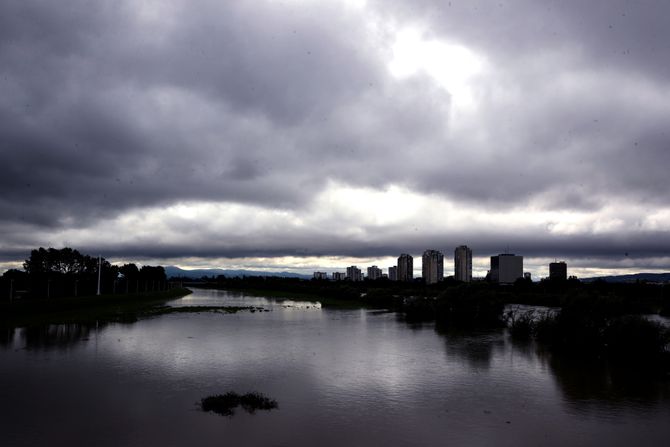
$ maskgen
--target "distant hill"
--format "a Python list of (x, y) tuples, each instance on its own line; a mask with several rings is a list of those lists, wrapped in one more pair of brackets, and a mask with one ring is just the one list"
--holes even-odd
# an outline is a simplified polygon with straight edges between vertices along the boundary
[(247, 270), (241, 269), (237, 270), (219, 269), (194, 269), (190, 270), (184, 269), (174, 266), (166, 266), (165, 269), (167, 277), (184, 277), (194, 279), (198, 279), (204, 276), (209, 276), (207, 277), (222, 275), (229, 277), (254, 276), (274, 276), (295, 278), (310, 279), (312, 275), (306, 275), (288, 272), (262, 271)]
[(618, 275), (587, 278), (579, 278), (583, 282), (590, 282), (598, 280), (602, 280), (608, 282), (634, 282), (638, 280), (650, 282), (670, 282), (670, 273), (638, 273), (634, 274)]

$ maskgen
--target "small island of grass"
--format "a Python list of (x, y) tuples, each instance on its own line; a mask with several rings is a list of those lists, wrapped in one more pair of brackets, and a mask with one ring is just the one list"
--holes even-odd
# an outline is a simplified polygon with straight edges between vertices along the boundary
[(268, 410), (277, 409), (278, 405), (276, 401), (267, 397), (260, 393), (253, 392), (240, 395), (234, 392), (227, 392), (229, 393), (210, 396), (201, 399), (200, 408), (206, 412), (214, 412), (221, 415), (228, 416), (234, 415), (235, 410), (239, 405), (250, 414), (254, 414), (256, 410)]

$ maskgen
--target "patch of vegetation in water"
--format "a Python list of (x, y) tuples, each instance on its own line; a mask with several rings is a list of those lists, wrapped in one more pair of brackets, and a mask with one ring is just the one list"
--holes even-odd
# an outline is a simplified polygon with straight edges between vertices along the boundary
[(227, 392), (229, 393), (210, 396), (201, 399), (200, 408), (206, 412), (213, 412), (225, 416), (233, 416), (236, 408), (240, 406), (249, 413), (253, 414), (258, 410), (268, 410), (277, 409), (278, 405), (276, 401), (267, 397), (261, 393), (253, 392), (240, 395), (234, 392)]
[(200, 313), (205, 312), (231, 314), (242, 311), (257, 312), (269, 312), (269, 310), (262, 307), (254, 306), (185, 306), (175, 307), (163, 306), (147, 310), (142, 316), (150, 317), (176, 313)]
[(524, 310), (512, 309), (504, 313), (504, 319), (507, 325), (510, 334), (513, 339), (521, 341), (528, 341), (533, 338), (536, 326), (536, 319), (541, 318), (536, 316), (534, 310)]

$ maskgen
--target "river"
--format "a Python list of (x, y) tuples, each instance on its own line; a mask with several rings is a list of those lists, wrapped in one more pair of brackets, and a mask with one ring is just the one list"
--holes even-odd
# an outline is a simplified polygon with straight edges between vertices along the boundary
[[(394, 313), (359, 309), (331, 310), (314, 303), (247, 296), (237, 293), (196, 289), (193, 294), (170, 303), (174, 306), (225, 305), (262, 306), (267, 312), (169, 314), (129, 324), (111, 324), (97, 327), (65, 326), (7, 331), (0, 340), (0, 428), (4, 446), (82, 445), (109, 446), (377, 446), (516, 446), (667, 445), (670, 433), (670, 379), (655, 379), (632, 367), (623, 372), (552, 358), (531, 345), (513, 344), (503, 331), (462, 334), (444, 333), (431, 324), (408, 324)], [(251, 414), (239, 410), (231, 418), (201, 411), (196, 404), (203, 397), (229, 391), (258, 391), (278, 401), (279, 409)]]

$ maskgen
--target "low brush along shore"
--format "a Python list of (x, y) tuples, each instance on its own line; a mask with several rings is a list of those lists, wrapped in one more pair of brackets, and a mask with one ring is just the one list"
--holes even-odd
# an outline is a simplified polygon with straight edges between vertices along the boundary
[(58, 324), (104, 322), (131, 322), (155, 308), (163, 305), (167, 302), (191, 294), (190, 290), (183, 288), (177, 288), (165, 291), (133, 294), (113, 294), (47, 299), (14, 300), (12, 303), (4, 302), (0, 304), (0, 327), (21, 327), (48, 324)]

